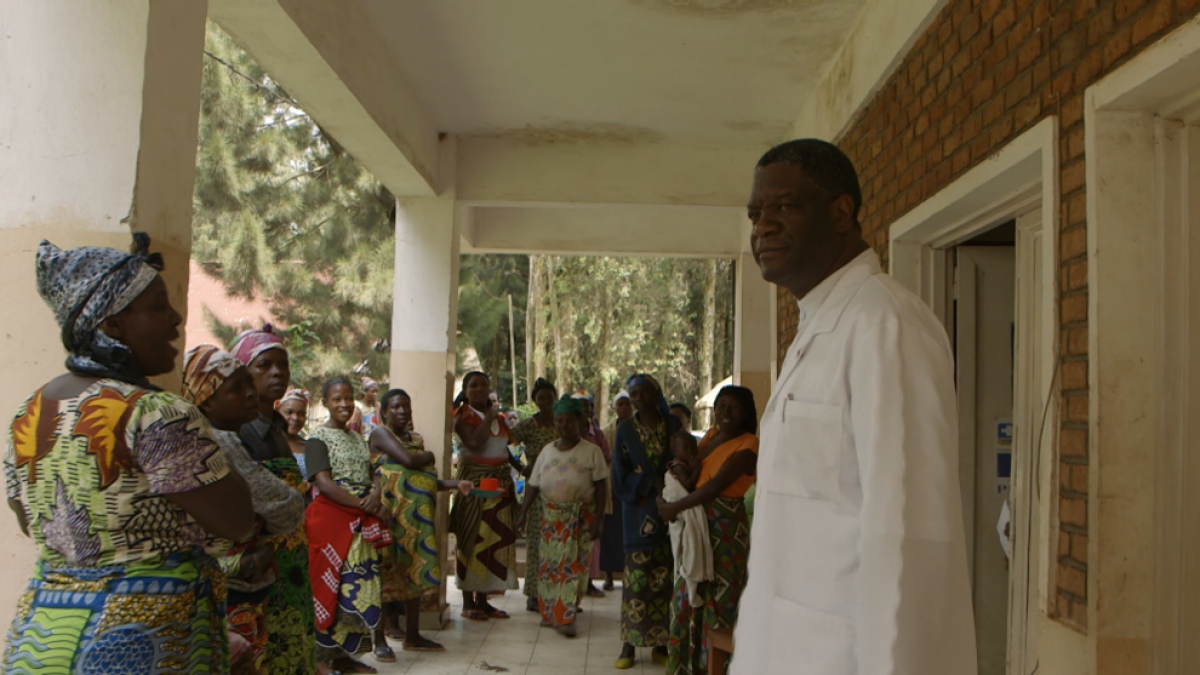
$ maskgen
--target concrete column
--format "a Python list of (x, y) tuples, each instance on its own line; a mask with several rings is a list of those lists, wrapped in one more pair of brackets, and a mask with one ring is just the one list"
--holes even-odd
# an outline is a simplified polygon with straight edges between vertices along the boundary
[(753, 392), (756, 405), (760, 414), (765, 407), (770, 395), (772, 384), (772, 335), (775, 329), (772, 310), (774, 287), (763, 280), (751, 253), (743, 253), (735, 262), (736, 281), (734, 366), (733, 379), (734, 383), (748, 388)]
[[(63, 370), (64, 354), (53, 315), (36, 293), (33, 254), (43, 238), (65, 248), (91, 244), (129, 249), (131, 226), (149, 232), (168, 263), (166, 278), (176, 308), (184, 312), (191, 236), (191, 212), (206, 1), (120, 0), (81, 3), (70, 0), (0, 3), (0, 91), (6, 92), (0, 111), (0, 289), (0, 314), (9, 320), (0, 335), (0, 357), (6, 384), (0, 391), (0, 419), (7, 420), (26, 396)], [(20, 534), (12, 515), (0, 515), (0, 538), (10, 543), (0, 551), (0, 625), (7, 629), (17, 599), (32, 572), (36, 552), (31, 542)], [(161, 384), (178, 387), (178, 377)]]
[[(448, 478), (452, 456), (452, 402), (455, 377), (459, 254), (460, 237), (454, 188), (454, 140), (442, 140), (440, 161), (442, 190), (437, 197), (402, 197), (397, 200), (392, 342), (390, 386), (405, 389), (412, 398), (415, 430), (424, 437), (427, 449), (437, 455), (439, 475)], [(437, 513), (438, 546), (443, 555), (443, 578), (449, 583), (454, 569), (445, 562), (448, 496), (442, 492)], [(447, 585), (443, 584), (436, 615), (428, 617), (431, 627), (440, 628), (445, 619), (445, 596)], [(423, 610), (422, 624), (427, 624), (427, 616)]]

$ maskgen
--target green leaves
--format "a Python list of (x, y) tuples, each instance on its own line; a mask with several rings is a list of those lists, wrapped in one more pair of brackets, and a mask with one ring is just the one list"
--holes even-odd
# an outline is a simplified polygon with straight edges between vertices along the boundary
[[(279, 327), (289, 329), (294, 381), (313, 391), (328, 377), (359, 372), (386, 379), (390, 354), (387, 347), (391, 329), (394, 200), (391, 194), (321, 129), (267, 73), (211, 22), (206, 36), (193, 219), (193, 258), (205, 264), (234, 296), (265, 298)], [(229, 326), (215, 332), (220, 335), (246, 328)]]

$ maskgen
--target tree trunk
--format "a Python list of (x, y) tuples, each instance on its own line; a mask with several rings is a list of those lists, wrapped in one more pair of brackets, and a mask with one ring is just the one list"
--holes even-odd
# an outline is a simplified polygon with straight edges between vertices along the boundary
[(528, 391), (532, 392), (533, 383), (544, 371), (544, 344), (542, 336), (543, 304), (542, 256), (530, 255), (529, 260), (530, 267), (526, 314), (526, 331), (525, 342)]
[(566, 393), (566, 387), (570, 385), (566, 380), (561, 324), (563, 319), (560, 314), (555, 276), (558, 265), (558, 256), (550, 256), (547, 260), (547, 288), (549, 312), (549, 318), (552, 328), (552, 335), (554, 351), (554, 361), (555, 369), (554, 380), (556, 388), (561, 393)]
[(714, 357), (714, 350), (716, 338), (716, 285), (720, 260), (712, 260), (710, 264), (705, 266), (703, 304), (703, 322), (701, 334), (700, 357), (700, 390), (702, 395), (712, 389), (713, 385)]
[[(612, 311), (606, 311), (601, 309), (601, 331), (599, 347), (593, 356), (598, 362), (596, 366), (596, 372), (600, 381), (596, 401), (596, 416), (601, 426), (606, 425), (610, 414), (610, 378), (606, 375), (610, 359)], [(611, 280), (603, 279), (603, 307), (609, 308), (613, 307), (612, 298), (610, 291)]]

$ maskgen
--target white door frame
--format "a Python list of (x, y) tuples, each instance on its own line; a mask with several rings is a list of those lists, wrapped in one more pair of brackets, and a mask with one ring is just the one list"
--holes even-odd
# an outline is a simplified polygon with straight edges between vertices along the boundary
[(1097, 642), (1148, 643), (1154, 675), (1196, 673), (1200, 663), (1197, 563), (1200, 543), (1194, 528), (1200, 517), (1200, 458), (1200, 419), (1193, 404), (1200, 399), (1200, 368), (1195, 357), (1200, 336), (1200, 262), (1200, 160), (1200, 18), (1195, 18), (1166, 36), (1087, 90), (1084, 103), (1088, 233), (1089, 335), (1089, 454), (1093, 459), (1088, 518), (1102, 529), (1089, 539), (1089, 595), (1104, 602), (1103, 617), (1089, 616)]
[(947, 250), (1007, 220), (1017, 219), (1016, 263), (1017, 280), (1015, 389), (1014, 418), (1016, 429), (1011, 495), (1013, 555), (1010, 568), (1008, 660), (1011, 674), (1024, 675), (1016, 666), (1034, 661), (1036, 648), (1026, 641), (1038, 626), (1030, 625), (1028, 599), (1037, 596), (1040, 610), (1046, 611), (1047, 589), (1053, 588), (1051, 552), (1036, 553), (1048, 539), (1057, 515), (1049, 487), (1054, 484), (1057, 465), (1052, 451), (1057, 441), (1055, 378), (1058, 340), (1057, 281), (1059, 193), (1058, 184), (1058, 119), (1052, 116), (1043, 120), (893, 224), (890, 230), (890, 273), (929, 304), (946, 326), (950, 323), (947, 300), (951, 281), (947, 275)]

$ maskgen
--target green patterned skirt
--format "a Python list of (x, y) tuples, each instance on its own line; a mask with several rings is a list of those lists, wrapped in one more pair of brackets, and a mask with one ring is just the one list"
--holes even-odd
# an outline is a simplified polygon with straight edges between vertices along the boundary
[(393, 542), (384, 557), (382, 567), (382, 601), (387, 602), (400, 602), (419, 597), (426, 591), (438, 588), (442, 582), (436, 537), (435, 519), (438, 482), (436, 471), (431, 468), (409, 469), (382, 454), (376, 464), (376, 471), (382, 482), (382, 502), (394, 517), (390, 526)]
[[(264, 611), (268, 636), (264, 662), (266, 672), (311, 675), (316, 672), (316, 654), (315, 617), (308, 565), (309, 554), (306, 529), (303, 522), (291, 534), (271, 536), (265, 540), (275, 545), (275, 561), (278, 571), (277, 581), (272, 585), (264, 606)], [(305, 484), (295, 458), (273, 458), (263, 463), (265, 467), (295, 490), (301, 491)]]
[(668, 537), (656, 548), (645, 551), (626, 552), (622, 596), (622, 641), (636, 647), (660, 647), (669, 645), (669, 617), (673, 586), (673, 571), (674, 565), (670, 541)]
[(592, 541), (590, 528), (595, 517), (590, 502), (559, 503), (544, 502), (541, 523), (541, 555), (537, 569), (539, 608), (543, 617), (554, 625), (564, 625), (573, 622), (579, 604), (588, 584), (589, 559)]
[(698, 583), (696, 605), (690, 603), (687, 581), (681, 577), (676, 581), (671, 610), (669, 654), (667, 672), (677, 675), (695, 675), (708, 672), (706, 631), (707, 627), (720, 628), (732, 628), (736, 623), (739, 602), (747, 580), (747, 568), (749, 549), (749, 523), (744, 499), (719, 497), (706, 506), (710, 545), (713, 551), (714, 580)]

